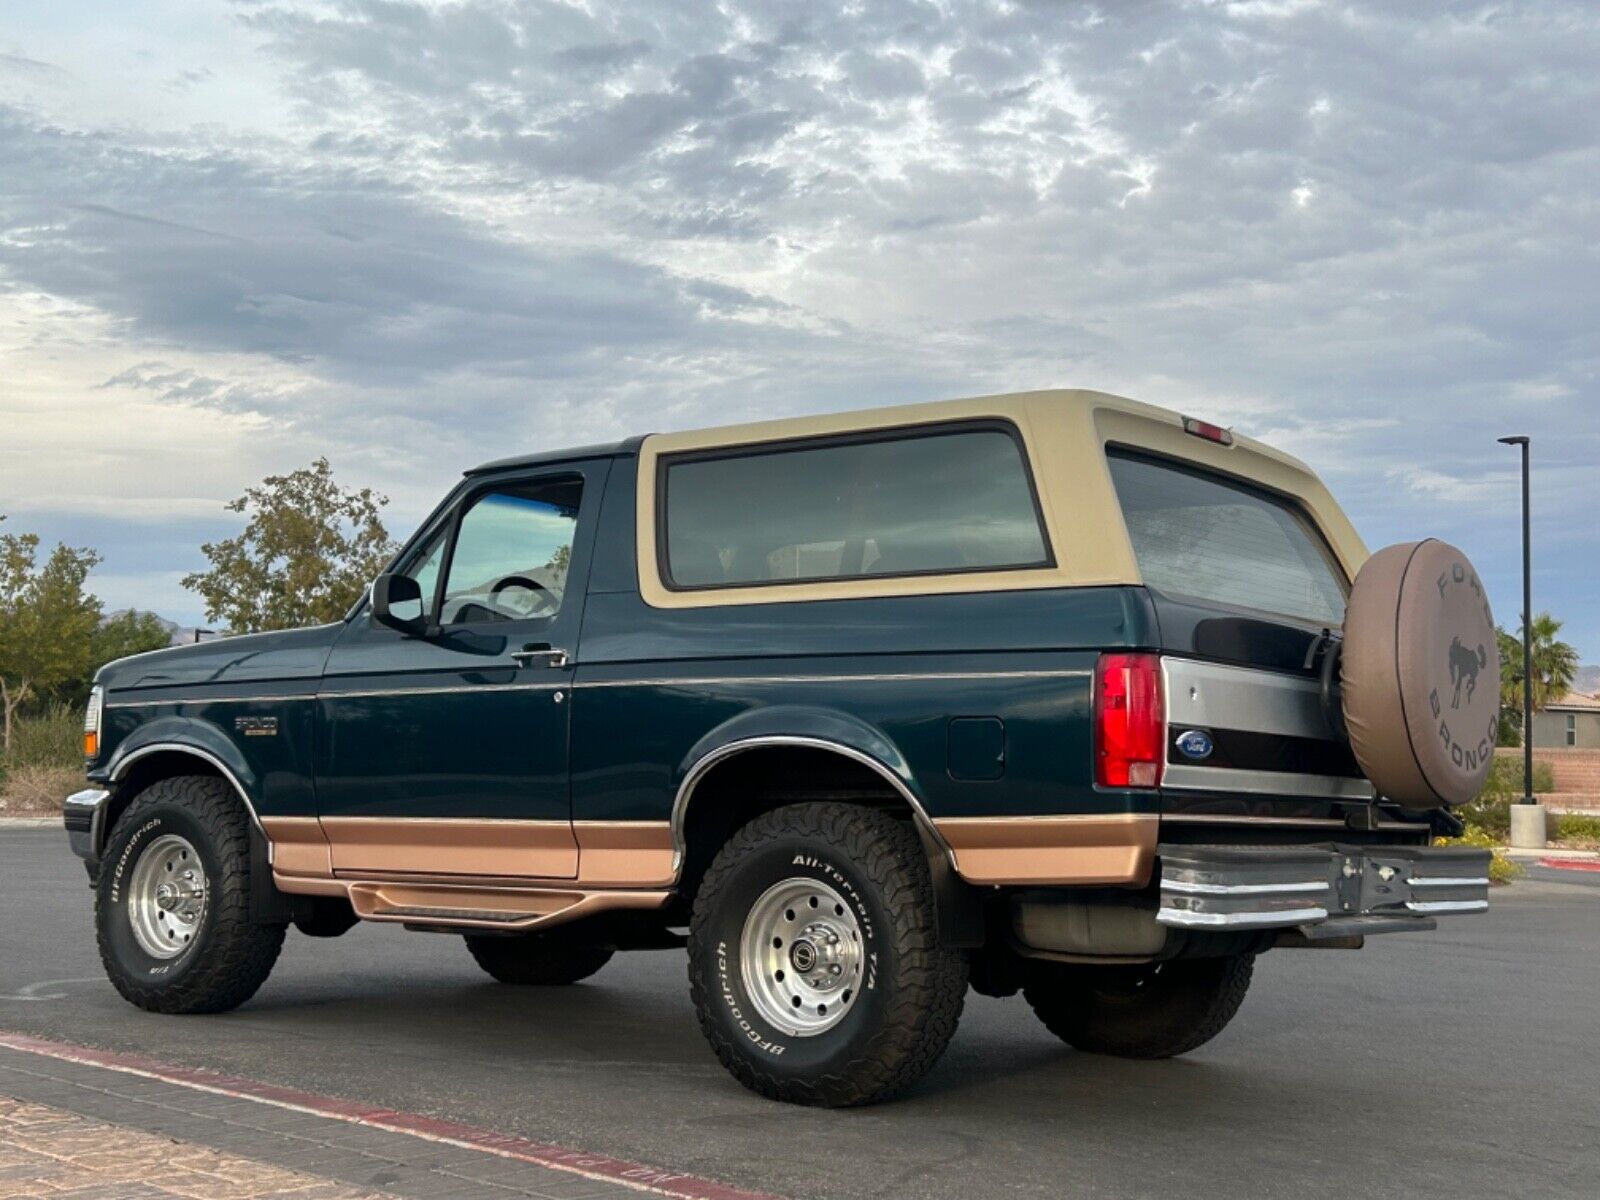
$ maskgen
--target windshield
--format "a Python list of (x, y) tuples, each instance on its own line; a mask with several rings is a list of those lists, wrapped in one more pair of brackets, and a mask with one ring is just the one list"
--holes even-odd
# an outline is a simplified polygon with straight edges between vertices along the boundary
[(1138, 565), (1147, 586), (1166, 595), (1233, 607), (1257, 610), (1334, 627), (1342, 625), (1348, 588), (1320, 534), (1292, 502), (1225, 477), (1174, 463), (1111, 449), (1108, 462)]

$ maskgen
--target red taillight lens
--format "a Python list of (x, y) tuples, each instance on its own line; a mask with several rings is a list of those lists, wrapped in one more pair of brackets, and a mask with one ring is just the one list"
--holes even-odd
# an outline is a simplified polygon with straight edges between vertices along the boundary
[(1223, 427), (1193, 418), (1185, 417), (1183, 423), (1184, 430), (1192, 435), (1226, 446), (1232, 446), (1234, 440), (1231, 431)]
[(1159, 658), (1154, 654), (1118, 653), (1100, 657), (1095, 676), (1096, 781), (1100, 786), (1149, 788), (1159, 785), (1165, 754), (1165, 721)]

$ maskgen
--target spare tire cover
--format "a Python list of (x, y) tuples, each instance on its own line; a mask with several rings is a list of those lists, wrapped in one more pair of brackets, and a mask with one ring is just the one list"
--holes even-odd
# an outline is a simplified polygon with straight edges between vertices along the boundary
[(1341, 670), (1344, 713), (1355, 758), (1379, 793), (1411, 809), (1470, 802), (1481, 790), (1492, 762), (1497, 735), (1500, 673), (1498, 647), (1491, 609), (1477, 573), (1462, 551), (1440, 540), (1393, 545), (1373, 554), (1360, 570), (1347, 607)]

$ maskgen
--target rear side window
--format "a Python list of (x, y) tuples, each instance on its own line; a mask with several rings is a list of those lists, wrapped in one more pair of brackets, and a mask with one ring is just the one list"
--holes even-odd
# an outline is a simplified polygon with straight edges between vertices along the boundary
[(670, 587), (690, 589), (1049, 566), (1051, 561), (1021, 441), (1009, 426), (966, 426), (904, 434), (841, 439), (665, 458), (659, 497), (663, 573)]
[(1165, 595), (1272, 613), (1336, 627), (1342, 622), (1348, 588), (1321, 536), (1297, 508), (1281, 498), (1220, 476), (1113, 450), (1107, 459), (1144, 583)]

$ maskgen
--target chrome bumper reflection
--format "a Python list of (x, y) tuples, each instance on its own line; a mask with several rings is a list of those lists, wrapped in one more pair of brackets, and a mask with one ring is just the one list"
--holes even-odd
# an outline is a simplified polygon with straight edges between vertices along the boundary
[(92, 867), (97, 861), (99, 848), (102, 844), (101, 836), (105, 802), (112, 793), (103, 789), (91, 788), (74, 793), (66, 798), (63, 805), (63, 820), (72, 852)]
[(1373, 933), (1432, 927), (1431, 916), (1486, 911), (1488, 904), (1490, 852), (1467, 847), (1356, 846), (1327, 843), (1292, 847), (1160, 846), (1160, 905), (1156, 920), (1165, 925), (1196, 930), (1243, 930), (1299, 927), (1310, 937), (1316, 937), (1316, 927), (1333, 921), (1344, 932), (1365, 920)]

